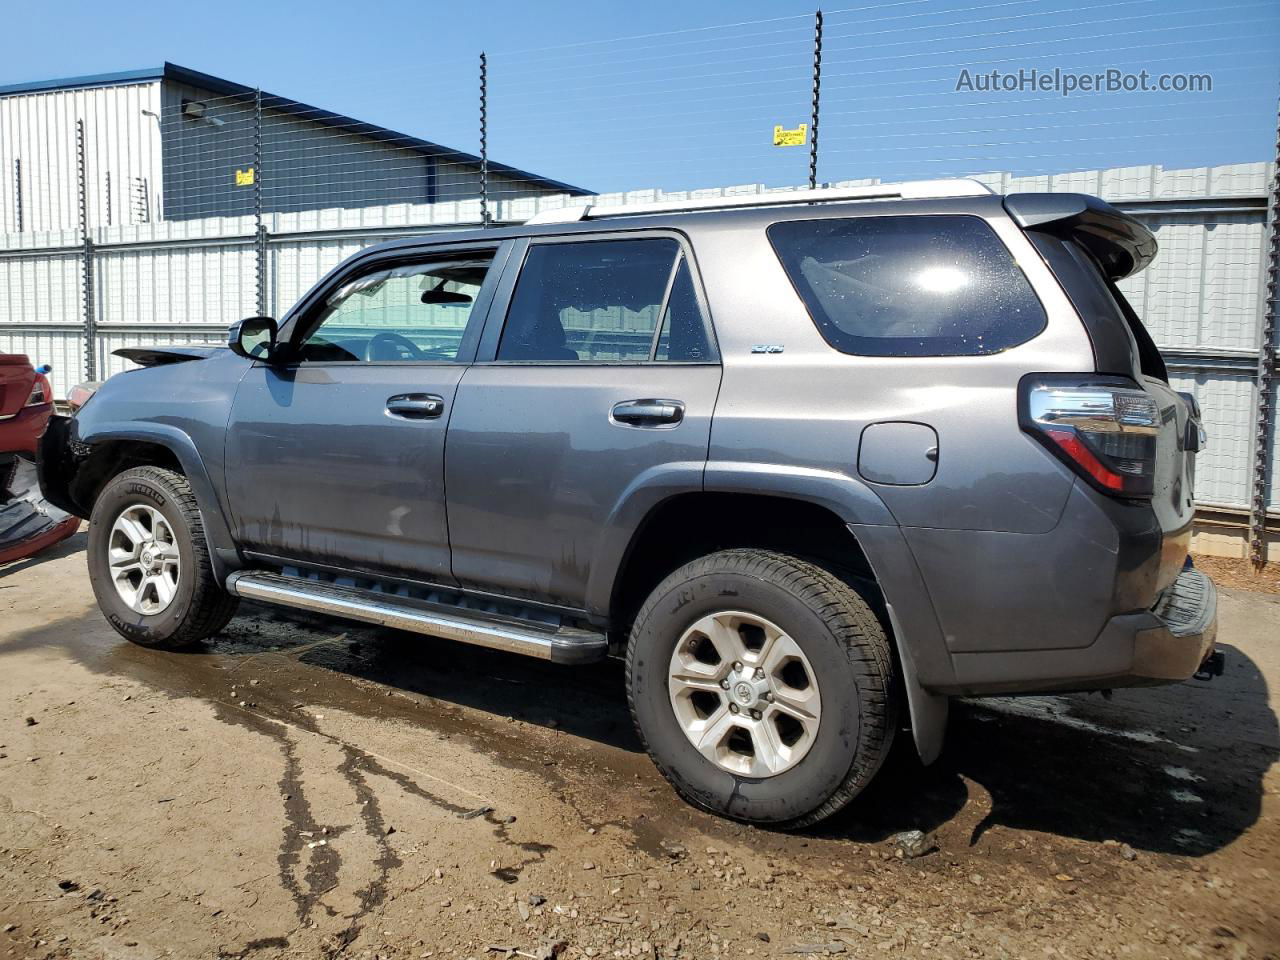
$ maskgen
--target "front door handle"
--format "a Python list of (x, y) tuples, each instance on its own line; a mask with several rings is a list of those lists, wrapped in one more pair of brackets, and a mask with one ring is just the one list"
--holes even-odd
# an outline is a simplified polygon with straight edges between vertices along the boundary
[(685, 405), (681, 401), (665, 399), (638, 399), (617, 403), (611, 408), (610, 420), (621, 425), (643, 427), (673, 427), (683, 420)]
[(392, 396), (386, 401), (386, 411), (388, 415), (400, 418), (417, 420), (436, 419), (442, 415), (444, 408), (444, 400), (440, 396), (422, 393), (411, 393)]

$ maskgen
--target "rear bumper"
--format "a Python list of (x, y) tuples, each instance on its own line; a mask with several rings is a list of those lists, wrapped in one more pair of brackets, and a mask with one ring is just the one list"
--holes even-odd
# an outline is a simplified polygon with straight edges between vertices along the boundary
[(80, 518), (71, 516), (51, 505), (41, 498), (37, 489), (34, 465), (24, 457), (15, 464), (0, 467), (8, 476), (0, 477), (0, 483), (4, 488), (0, 493), (0, 565), (30, 556), (74, 534), (79, 528)]
[(40, 436), (53, 411), (53, 403), (24, 407), (16, 413), (0, 419), (0, 452), (35, 454)]
[(1212, 580), (1200, 570), (1186, 567), (1150, 610), (1111, 617), (1092, 644), (1082, 648), (953, 655), (957, 683), (944, 692), (971, 695), (1081, 691), (1175, 683), (1192, 677), (1213, 651), (1217, 632), (1217, 592)]
[(1174, 682), (1187, 679), (1195, 673), (1213, 650), (1217, 632), (1217, 592), (1213, 581), (1204, 573), (1193, 568), (1185, 568), (1163, 595), (1149, 614), (1156, 622), (1134, 634), (1134, 646), (1132, 678), (1140, 682)]

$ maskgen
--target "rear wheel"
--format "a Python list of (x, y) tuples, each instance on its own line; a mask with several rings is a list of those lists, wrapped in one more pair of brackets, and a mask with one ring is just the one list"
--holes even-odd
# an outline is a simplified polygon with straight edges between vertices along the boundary
[(198, 507), (186, 477), (158, 467), (141, 467), (123, 472), (107, 484), (93, 506), (88, 541), (88, 569), (99, 607), (115, 630), (128, 639), (143, 646), (173, 649), (191, 645), (221, 630), (235, 612), (237, 600), (222, 589), (213, 572)]
[(699, 558), (674, 572), (653, 591), (636, 618), (627, 653), (627, 685), (633, 716), (646, 747), (657, 766), (685, 799), (704, 809), (744, 821), (795, 829), (814, 823), (840, 810), (866, 786), (881, 766), (891, 744), (898, 707), (889, 641), (871, 608), (852, 586), (825, 568), (792, 556), (763, 550), (734, 549)]

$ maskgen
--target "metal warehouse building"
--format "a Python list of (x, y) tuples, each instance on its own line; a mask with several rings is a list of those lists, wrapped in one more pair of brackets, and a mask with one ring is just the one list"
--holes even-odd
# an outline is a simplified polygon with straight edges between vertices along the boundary
[[(256, 178), (260, 185), (262, 213), (284, 213), (314, 209), (447, 202), (479, 194), (481, 159), (470, 154), (166, 62), (158, 68), (0, 87), (0, 234), (76, 230), (80, 225), (81, 168), (88, 227), (106, 227), (200, 218), (254, 215)], [(552, 194), (585, 194), (582, 188), (489, 161), (489, 195), (504, 199)], [(261, 128), (254, 122), (260, 99)]]

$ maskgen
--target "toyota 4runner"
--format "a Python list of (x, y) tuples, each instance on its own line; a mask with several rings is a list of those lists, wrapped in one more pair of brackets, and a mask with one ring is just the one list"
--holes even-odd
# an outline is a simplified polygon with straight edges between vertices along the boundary
[(280, 320), (241, 320), (225, 347), (159, 347), (123, 351), (146, 368), (108, 379), (73, 418), (56, 418), (42, 441), (42, 481), (49, 500), (89, 520), (88, 569), (103, 615), (129, 641), (162, 649), (192, 644), (220, 631), (242, 597), (575, 664), (613, 655), (625, 657), (626, 692), (642, 741), (665, 776), (694, 805), (741, 820), (797, 828), (843, 808), (877, 773), (902, 720), (926, 763), (940, 752), (949, 696), (1107, 689), (1187, 679), (1209, 660), (1215, 636), (1215, 587), (1188, 562), (1194, 456), (1204, 440), (1195, 401), (1172, 390), (1159, 351), (1115, 283), (1151, 262), (1157, 245), (1144, 225), (1093, 197), (1070, 194), (995, 195), (974, 181), (937, 181), (631, 207), (566, 206), (516, 227), (428, 235), (369, 247), (338, 266)]

